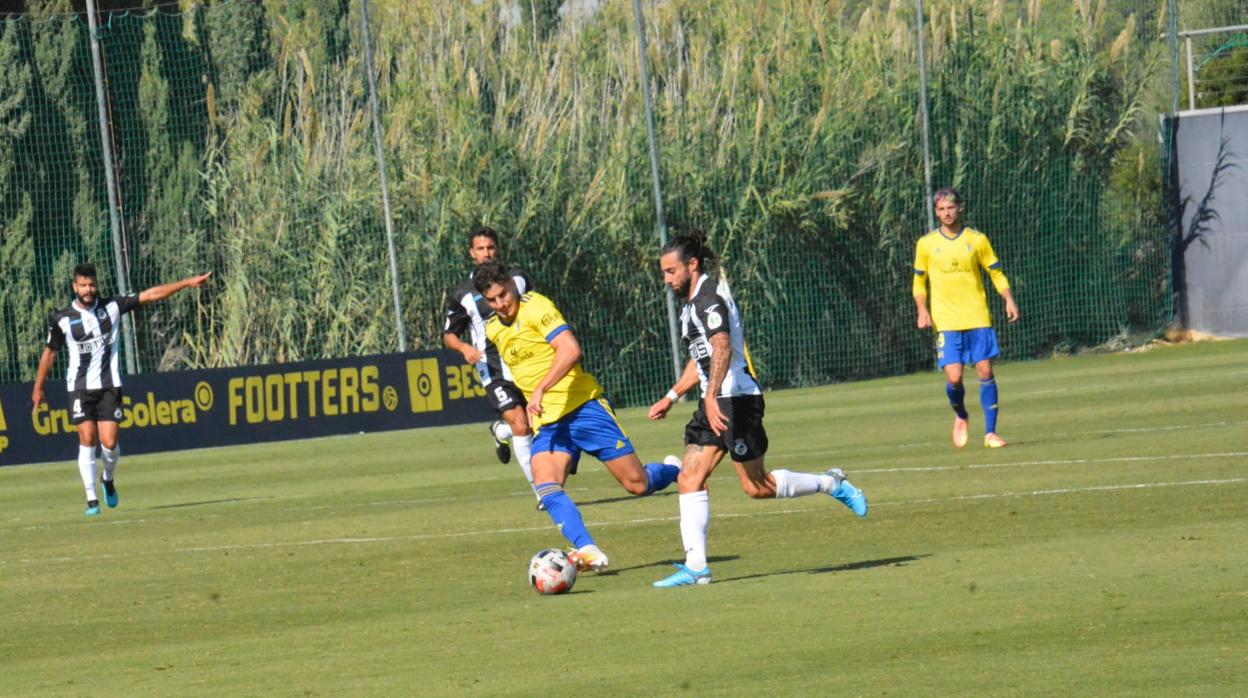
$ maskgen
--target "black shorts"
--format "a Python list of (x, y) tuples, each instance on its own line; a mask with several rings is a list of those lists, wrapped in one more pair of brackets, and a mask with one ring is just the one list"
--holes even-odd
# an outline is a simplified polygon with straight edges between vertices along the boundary
[(76, 425), (87, 421), (98, 422), (119, 422), (122, 418), (122, 390), (118, 387), (113, 388), (73, 391), (68, 392), (70, 423)]
[(512, 381), (500, 380), (493, 381), (484, 387), (487, 399), (495, 410), (500, 414), (516, 407), (525, 407), (527, 402), (523, 394)]
[(768, 440), (763, 424), (765, 407), (763, 395), (749, 395), (728, 398), (720, 397), (717, 402), (728, 423), (728, 428), (722, 436), (714, 433), (708, 422), (702, 401), (685, 429), (685, 445), (713, 446), (726, 452), (735, 462), (743, 462), (762, 457), (768, 449)]

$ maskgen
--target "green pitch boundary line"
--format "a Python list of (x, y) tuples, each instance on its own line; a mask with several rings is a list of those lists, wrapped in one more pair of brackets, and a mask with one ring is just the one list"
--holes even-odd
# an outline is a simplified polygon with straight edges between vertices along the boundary
[[(490, 536), (549, 531), (552, 526), (545, 524), (539, 526), (377, 537), (351, 537), (247, 544), (187, 547), (155, 552), (143, 551), (98, 555), (40, 558), (23, 558), (11, 561), (0, 561), (0, 565), (20, 563), (69, 563), (174, 554), (222, 552), (329, 545), (348, 545)], [(1172, 487), (1210, 487), (1246, 484), (1248, 478), (1231, 478), (1149, 483), (1138, 483), (1038, 490), (1018, 492), (986, 493), (911, 500), (872, 503), (872, 508), (934, 504), (963, 501), (982, 501), (995, 499), (1138, 490)], [(718, 519), (762, 517), (826, 511), (828, 507), (805, 507), (745, 513), (713, 515)], [(589, 523), (594, 527), (641, 525), (679, 521), (679, 516), (664, 516), (615, 521), (593, 521)]]

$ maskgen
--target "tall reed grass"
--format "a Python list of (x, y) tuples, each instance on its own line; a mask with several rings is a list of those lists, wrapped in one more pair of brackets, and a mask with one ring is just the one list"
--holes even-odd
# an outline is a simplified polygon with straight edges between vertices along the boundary
[[(909, 268), (913, 242), (926, 228), (913, 7), (908, 1), (791, 0), (643, 1), (662, 180), (671, 233), (701, 227), (722, 254), (765, 384), (780, 387), (910, 371), (930, 366), (930, 338), (914, 330)], [(218, 271), (217, 287), (145, 323), (147, 367), (217, 366), (382, 352), (396, 348), (355, 4), (293, 3), (283, 9), (235, 1), (192, 7), (181, 18), (117, 17), (113, 25), (170, 23), (126, 37), (135, 54), (131, 150), (143, 143), (144, 200), (127, 213), (135, 246), (134, 274), (146, 283), (207, 266)], [(468, 273), (465, 232), (479, 222), (501, 229), (505, 258), (525, 267), (566, 312), (587, 350), (586, 361), (619, 400), (636, 404), (667, 385), (671, 370), (631, 4), (611, 1), (573, 20), (516, 11), (505, 3), (373, 0), (373, 22), (406, 330), (416, 348), (440, 347), (442, 291)], [(1111, 176), (1148, 154), (1142, 108), (1159, 77), (1156, 47), (1139, 47), (1134, 22), (1085, 0), (1073, 0), (1064, 19), (1041, 18), (1041, 4), (982, 0), (933, 0), (926, 29), (937, 184), (960, 185), (971, 199), (970, 221), (993, 236), (1028, 319), (1004, 338), (1007, 355), (1017, 358), (1102, 342), (1125, 329), (1155, 329), (1164, 322), (1164, 256), (1151, 248), (1164, 234), (1153, 216), (1122, 212), (1161, 204), (1141, 192), (1152, 180)]]

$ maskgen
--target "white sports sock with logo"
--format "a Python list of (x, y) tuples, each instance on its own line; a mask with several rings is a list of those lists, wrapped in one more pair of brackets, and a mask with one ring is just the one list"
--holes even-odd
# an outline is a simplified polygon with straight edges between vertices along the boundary
[(681, 536), (686, 555), (685, 566), (692, 571), (700, 571), (707, 568), (706, 546), (707, 530), (709, 522), (709, 494), (707, 490), (679, 494), (680, 522)]
[(822, 492), (831, 492), (836, 486), (835, 480), (831, 476), (806, 473), (799, 473), (781, 469), (771, 472), (776, 484), (776, 498), (788, 498), (799, 497)]
[(513, 438), (513, 433), (510, 427), (506, 422), (500, 420), (495, 422), (492, 428), (496, 439), (500, 441), (507, 441)]
[(533, 434), (522, 436), (512, 436), (512, 441), (511, 446), (517, 462), (530, 486), (534, 485), (531, 467), (531, 449)]
[(118, 444), (111, 450), (105, 447), (101, 446), (101, 459), (103, 462), (103, 479), (109, 481), (114, 480), (114, 473), (120, 457), (120, 448)]
[(88, 501), (94, 500), (98, 500), (95, 489), (96, 473), (96, 450), (94, 446), (87, 446), (79, 445), (78, 466), (85, 492)]

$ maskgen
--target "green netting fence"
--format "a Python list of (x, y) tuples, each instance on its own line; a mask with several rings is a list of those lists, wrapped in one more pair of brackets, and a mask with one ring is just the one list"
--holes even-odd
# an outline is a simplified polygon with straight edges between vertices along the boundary
[[(103, 14), (99, 33), (119, 194), (122, 248), (130, 287), (138, 289), (212, 269), (213, 287), (146, 307), (135, 318), (138, 371), (163, 371), (379, 353), (398, 349), (378, 168), (373, 148), (358, 1), (296, 0), (278, 5), (229, 0), (180, 10)], [(666, 223), (671, 234), (701, 227), (721, 252), (765, 385), (779, 389), (931, 368), (932, 336), (915, 329), (909, 279), (914, 242), (927, 228), (914, 4), (872, 2), (647, 0), (642, 3)], [(442, 293), (468, 273), (465, 232), (479, 222), (502, 230), (504, 254), (562, 306), (586, 349), (586, 362), (622, 404), (639, 404), (663, 393), (672, 375), (632, 4), (626, 2), (373, 0), (371, 8), (385, 157), (394, 218), (402, 319), (410, 350), (441, 346)], [(929, 0), (924, 27), (934, 183), (959, 186), (969, 200), (968, 223), (989, 233), (1011, 279), (1025, 319), (1000, 331), (1006, 358), (1023, 359), (1112, 343), (1132, 334), (1156, 332), (1170, 320), (1166, 232), (1156, 114), (1171, 98), (1165, 6), (1132, 12), (1128, 4)], [(69, 300), (68, 275), (75, 262), (94, 261), (106, 289), (117, 288), (87, 23), (81, 16), (39, 12), (0, 23), (0, 223), (0, 382), (32, 378), (48, 313)]]
[(1197, 109), (1248, 104), (1248, 0), (1228, 0), (1223, 2), (1180, 4), (1177, 9), (1179, 41), (1177, 47), (1179, 55), (1177, 60), (1181, 84), (1180, 106), (1184, 109)]

